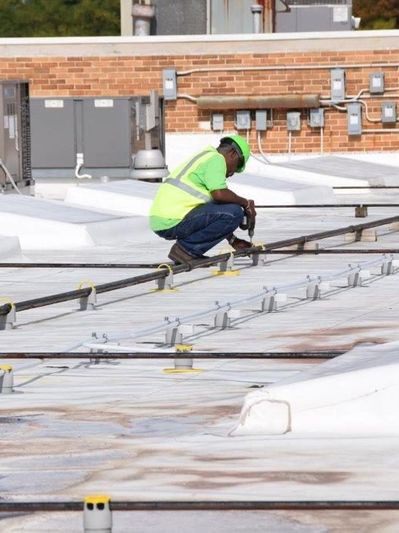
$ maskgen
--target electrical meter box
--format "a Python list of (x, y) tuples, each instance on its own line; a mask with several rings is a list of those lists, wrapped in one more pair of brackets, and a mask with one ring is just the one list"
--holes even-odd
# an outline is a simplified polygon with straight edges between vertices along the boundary
[(309, 110), (309, 118), (308, 123), (310, 127), (315, 128), (323, 128), (324, 126), (324, 109), (322, 108), (315, 108)]
[(164, 100), (177, 100), (177, 78), (176, 69), (163, 69), (163, 92)]
[(301, 113), (299, 112), (287, 112), (287, 130), (290, 131), (300, 131), (301, 129)]
[(213, 113), (211, 119), (211, 129), (214, 131), (223, 131), (224, 129), (224, 117), (223, 113)]
[(266, 131), (267, 129), (267, 110), (256, 110), (255, 115), (256, 130), (259, 131)]
[(339, 102), (345, 99), (346, 92), (345, 85), (345, 70), (340, 68), (336, 68), (331, 70), (331, 100), (334, 102)]
[(350, 103), (347, 108), (348, 116), (348, 135), (352, 136), (355, 135), (362, 135), (362, 108), (360, 103)]
[(391, 124), (396, 123), (397, 119), (396, 103), (394, 102), (385, 102), (381, 104), (381, 122)]
[(249, 110), (237, 110), (235, 116), (235, 126), (237, 130), (250, 130), (251, 128), (251, 114)]
[(369, 77), (369, 90), (370, 94), (383, 94), (384, 92), (384, 73), (382, 72), (378, 72), (376, 73), (371, 73)]

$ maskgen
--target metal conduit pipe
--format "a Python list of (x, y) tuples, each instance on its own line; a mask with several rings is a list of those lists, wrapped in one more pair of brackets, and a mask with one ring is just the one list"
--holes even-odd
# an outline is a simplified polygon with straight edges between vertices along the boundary
[[(153, 281), (167, 277), (171, 271), (173, 274), (177, 274), (195, 269), (214, 265), (223, 261), (228, 261), (232, 254), (235, 257), (245, 257), (254, 253), (267, 253), (272, 250), (294, 245), (304, 245), (308, 242), (310, 242), (344, 234), (357, 232), (367, 229), (390, 224), (399, 221), (399, 215), (365, 223), (343, 227), (336, 229), (278, 241), (265, 245), (254, 246), (245, 250), (221, 254), (205, 259), (194, 260), (189, 263), (183, 265), (171, 266), (170, 270), (166, 268), (159, 269), (150, 273), (102, 284), (95, 287), (97, 294), (107, 292)], [(0, 315), (7, 315), (14, 306), (16, 312), (50, 305), (89, 296), (91, 293), (92, 287), (84, 288), (19, 302), (12, 305), (8, 303), (0, 306)]]
[[(50, 269), (54, 268), (93, 269), (147, 269), (158, 268), (159, 264), (157, 263), (21, 263), (15, 262), (17, 263), (0, 263), (0, 268), (37, 268)], [(299, 253), (297, 254), (309, 253), (313, 254), (324, 253), (378, 253), (382, 254), (387, 253), (399, 253), (399, 248), (357, 249), (329, 249), (319, 248), (314, 250), (268, 250), (267, 254)], [(258, 252), (263, 254), (263, 251)]]
[(223, 311), (227, 312), (240, 305), (263, 299), (268, 296), (273, 296), (282, 290), (285, 291), (296, 289), (309, 287), (310, 283), (320, 283), (326, 281), (331, 281), (359, 273), (366, 267), (386, 264), (392, 261), (392, 257), (384, 256), (361, 264), (351, 265), (344, 269), (327, 276), (323, 275), (309, 276), (287, 284), (282, 284), (269, 287), (264, 286), (262, 291), (248, 296), (244, 298), (223, 303), (216, 301), (213, 307), (182, 317), (165, 318), (163, 322), (155, 326), (131, 333), (114, 334), (110, 335), (103, 335), (101, 342), (96, 342), (90, 341), (80, 343), (64, 351), (75, 351), (82, 346), (90, 350), (133, 351), (130, 347), (123, 347), (118, 344), (121, 340), (142, 338), (150, 334), (163, 332), (190, 323), (199, 318)]
[(218, 110), (239, 108), (252, 109), (274, 109), (307, 108), (315, 108), (320, 107), (320, 94), (295, 94), (293, 95), (255, 96), (225, 96), (221, 95), (209, 96), (201, 96), (197, 98), (197, 103), (198, 107), (203, 109)]
[(205, 68), (198, 68), (182, 71), (177, 71), (177, 76), (186, 76), (196, 73), (219, 72), (237, 72), (260, 71), (271, 71), (304, 70), (330, 70), (334, 68), (344, 68), (348, 69), (352, 68), (356, 69), (361, 68), (387, 68), (392, 67), (399, 68), (399, 63), (389, 62), (384, 62), (382, 63), (356, 63), (352, 64), (348, 63), (326, 64), (307, 64), (303, 65), (293, 64), (289, 64), (269, 66), (257, 66), (245, 67), (241, 66), (233, 67), (222, 66)]
[[(364, 510), (399, 510), (399, 500), (288, 500), (216, 501), (175, 501), (114, 501), (110, 500), (110, 507), (112, 511), (224, 511), (235, 510), (248, 511), (261, 510), (265, 511), (272, 510), (300, 511), (317, 510), (339, 510), (343, 511)], [(83, 501), (34, 501), (24, 502), (0, 501), (0, 513), (69, 511), (78, 512), (83, 510)]]
[(189, 352), (190, 358), (209, 360), (216, 359), (260, 360), (277, 359), (329, 359), (346, 353), (345, 350), (316, 350), (312, 351), (301, 351), (247, 352), (216, 352), (208, 353), (191, 351), (187, 352), (109, 352), (39, 352), (8, 352), (0, 353), (0, 359), (88, 359), (143, 359), (147, 360), (174, 359), (186, 359)]

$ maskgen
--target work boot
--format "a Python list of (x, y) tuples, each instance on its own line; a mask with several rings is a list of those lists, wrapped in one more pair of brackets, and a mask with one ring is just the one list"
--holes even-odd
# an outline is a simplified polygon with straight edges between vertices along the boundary
[(172, 260), (174, 263), (179, 264), (185, 264), (197, 258), (191, 255), (187, 252), (176, 242), (172, 247), (168, 255), (168, 258)]

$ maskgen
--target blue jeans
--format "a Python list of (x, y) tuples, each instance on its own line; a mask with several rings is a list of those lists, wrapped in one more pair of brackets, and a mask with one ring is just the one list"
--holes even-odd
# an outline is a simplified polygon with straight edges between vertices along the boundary
[(243, 208), (237, 204), (221, 204), (213, 202), (209, 202), (192, 209), (179, 224), (171, 228), (165, 230), (157, 231), (157, 235), (167, 240), (176, 240), (183, 249), (193, 256), (200, 256), (234, 232), (243, 220), (244, 214)]

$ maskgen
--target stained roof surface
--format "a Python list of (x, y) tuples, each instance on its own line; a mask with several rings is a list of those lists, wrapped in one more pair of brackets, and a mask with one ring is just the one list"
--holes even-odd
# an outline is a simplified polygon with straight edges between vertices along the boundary
[[(320, 360), (272, 360), (252, 361), (236, 359), (194, 360), (195, 372), (170, 373), (174, 360), (110, 360), (94, 364), (87, 355), (80, 360), (62, 359), (5, 360), (14, 366), (15, 393), (2, 396), (1, 430), (0, 501), (79, 500), (92, 493), (105, 493), (115, 500), (293, 500), (398, 499), (398, 430), (381, 434), (334, 434), (314, 428), (314, 433), (271, 435), (233, 436), (246, 395), (324, 362)], [(380, 275), (380, 264), (363, 267), (370, 273), (361, 286), (347, 287), (347, 264), (359, 265), (382, 258), (381, 248), (398, 249), (397, 226), (389, 225), (367, 232), (367, 240), (356, 241), (342, 235), (318, 241), (320, 248), (337, 249), (376, 250), (374, 254), (269, 254), (254, 267), (250, 258), (237, 258), (233, 267), (235, 275), (214, 275), (215, 267), (194, 270), (174, 276), (174, 291), (156, 291), (155, 281), (97, 295), (96, 309), (81, 311), (77, 300), (19, 312), (14, 328), (1, 331), (2, 351), (88, 351), (84, 343), (121, 338), (120, 345), (131, 351), (171, 351), (165, 343), (165, 331), (136, 335), (176, 317), (183, 318), (229, 302), (236, 311), (228, 329), (215, 328), (215, 311), (187, 322), (196, 326), (183, 339), (200, 352), (251, 352), (350, 349), (399, 341), (397, 322), (399, 308), (398, 275)], [(2, 240), (8, 251), (1, 261), (63, 262), (164, 263), (171, 244), (150, 234), (143, 215), (87, 208), (82, 219), (59, 220), (71, 206), (63, 202), (56, 219), (60, 223), (57, 247), (40, 246), (40, 235), (46, 235), (40, 208), (37, 214), (41, 224), (30, 223), (35, 245), (30, 248), (25, 226), (18, 219), (19, 208), (14, 211), (13, 230), (8, 226), (7, 235), (25, 235), (20, 248)], [(115, 513), (113, 531), (175, 531), (177, 522), (181, 531), (356, 531), (363, 530), (396, 531), (399, 513), (279, 512), (205, 512)], [(370, 207), (367, 218), (354, 218), (354, 207), (259, 209), (255, 242), (267, 243), (398, 215), (397, 207)], [(1, 295), (16, 302), (75, 289), (80, 284), (99, 284), (147, 273), (154, 269), (0, 268)], [(0, 531), (80, 531), (82, 517), (78, 512), (0, 516)], [(306, 299), (302, 282), (309, 276), (333, 277), (330, 289), (317, 300)], [(274, 313), (261, 312), (261, 299), (234, 303), (262, 293), (266, 287), (285, 294)], [(362, 202), (399, 202), (398, 190), (371, 190), (361, 193)], [(319, 176), (301, 167), (308, 183), (310, 203), (318, 204)], [(329, 192), (337, 203), (356, 203), (360, 198), (354, 189), (344, 195)], [(91, 236), (74, 247), (72, 230)], [(385, 162), (397, 171), (399, 187), (399, 167), (395, 157), (385, 156)], [(37, 217), (32, 202), (28, 216)], [(225, 249), (223, 244), (212, 251), (213, 255)], [(336, 165), (331, 167), (331, 176), (338, 174)], [(92, 229), (101, 220), (103, 228)], [(123, 237), (114, 238), (118, 230)]]

